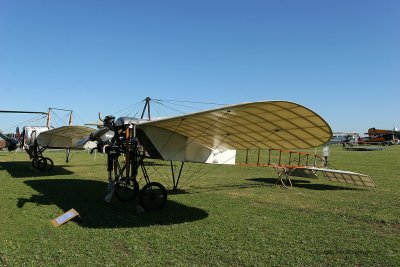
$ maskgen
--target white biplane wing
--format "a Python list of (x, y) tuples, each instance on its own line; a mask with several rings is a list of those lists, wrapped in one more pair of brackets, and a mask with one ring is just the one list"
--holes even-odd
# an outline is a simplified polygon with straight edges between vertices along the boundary
[(80, 141), (86, 140), (89, 135), (95, 130), (89, 127), (83, 126), (63, 126), (61, 127), (42, 132), (38, 135), (36, 140), (41, 147), (50, 148), (82, 148), (85, 143)]
[[(143, 130), (165, 160), (173, 160), (219, 163), (223, 160), (229, 160), (229, 157), (222, 157), (224, 153), (234, 157), (233, 151), (239, 149), (264, 148), (268, 147), (285, 149), (292, 148), (306, 148), (315, 147), (326, 143), (332, 138), (332, 131), (328, 123), (317, 114), (309, 109), (296, 103), (281, 101), (265, 101), (239, 104), (170, 118), (140, 123), (138, 128)], [(216, 154), (220, 159), (211, 158)]]

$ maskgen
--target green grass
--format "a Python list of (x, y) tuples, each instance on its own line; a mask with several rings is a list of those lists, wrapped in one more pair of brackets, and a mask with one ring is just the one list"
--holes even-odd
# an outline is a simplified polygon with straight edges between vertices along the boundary
[[(294, 178), (294, 188), (286, 189), (274, 186), (276, 175), (273, 169), (260, 167), (186, 165), (186, 174), (195, 173), (194, 180), (183, 176), (180, 184), (184, 186), (178, 192), (169, 194), (166, 208), (156, 213), (136, 213), (136, 202), (121, 203), (114, 199), (110, 204), (103, 204), (106, 182), (105, 157), (98, 154), (96, 158), (84, 152), (74, 153), (71, 162), (65, 163), (61, 152), (46, 152), (56, 165), (52, 173), (44, 173), (33, 169), (25, 153), (0, 152), (0, 266), (136, 266), (140, 265), (151, 266), (177, 265), (182, 266), (282, 266), (399, 266), (400, 259), (400, 146), (387, 147), (384, 151), (362, 152), (350, 152), (334, 146), (331, 150), (331, 162), (336, 168), (369, 174), (376, 182), (377, 188), (365, 188), (328, 182), (323, 179), (310, 179)], [(75, 208), (81, 214), (81, 221), (72, 221), (58, 228), (53, 227), (49, 221), (71, 208)], [(163, 176), (169, 169), (168, 165), (149, 169), (152, 178)], [(162, 182), (171, 187), (171, 182), (163, 178)]]

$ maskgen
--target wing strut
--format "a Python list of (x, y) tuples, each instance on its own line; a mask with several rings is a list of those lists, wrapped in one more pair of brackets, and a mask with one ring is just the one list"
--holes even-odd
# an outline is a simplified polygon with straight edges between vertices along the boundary
[(172, 161), (170, 161), (171, 167), (172, 176), (173, 182), (173, 191), (177, 190), (178, 188), (178, 184), (182, 173), (183, 165), (184, 167), (184, 162), (181, 162), (181, 164), (178, 176), (176, 180), (175, 181), (175, 176), (174, 167)]

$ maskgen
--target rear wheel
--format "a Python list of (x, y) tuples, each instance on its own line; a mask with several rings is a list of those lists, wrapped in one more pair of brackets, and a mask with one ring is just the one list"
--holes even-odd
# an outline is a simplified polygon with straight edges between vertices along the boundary
[(167, 200), (167, 192), (164, 186), (161, 184), (157, 182), (150, 182), (143, 187), (139, 194), (139, 202), (142, 208), (147, 211), (154, 211), (162, 209), (165, 205)]

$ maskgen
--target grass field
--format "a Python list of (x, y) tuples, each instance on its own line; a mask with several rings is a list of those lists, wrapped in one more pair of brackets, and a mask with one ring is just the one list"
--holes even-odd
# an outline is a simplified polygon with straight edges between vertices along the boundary
[[(169, 195), (167, 205), (162, 211), (155, 213), (136, 213), (136, 202), (121, 203), (114, 199), (110, 204), (103, 204), (106, 182), (105, 159), (102, 155), (93, 156), (84, 152), (74, 153), (71, 162), (65, 164), (62, 152), (49, 152), (45, 154), (53, 159), (56, 165), (53, 171), (49, 173), (34, 170), (25, 153), (0, 152), (0, 266), (169, 266), (283, 266), (400, 266), (400, 146), (391, 146), (382, 151), (364, 152), (350, 152), (334, 146), (331, 150), (331, 162), (336, 168), (369, 174), (376, 182), (377, 188), (365, 188), (328, 182), (323, 179), (310, 179), (294, 178), (294, 188), (286, 189), (275, 186), (276, 175), (273, 169), (257, 167), (222, 166), (218, 167), (202, 165), (201, 172), (193, 171), (199, 177), (193, 180), (181, 180), (182, 189)], [(71, 208), (77, 209), (82, 220), (69, 222), (55, 229), (49, 222)], [(162, 171), (154, 170), (153, 176)]]

